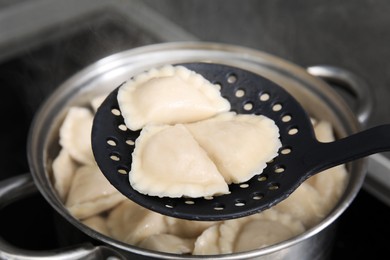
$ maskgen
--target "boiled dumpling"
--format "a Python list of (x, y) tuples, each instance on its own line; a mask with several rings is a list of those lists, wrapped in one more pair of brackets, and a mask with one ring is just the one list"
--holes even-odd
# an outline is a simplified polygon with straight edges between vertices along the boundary
[(195, 238), (199, 236), (204, 230), (217, 223), (219, 222), (214, 221), (195, 221), (165, 216), (165, 221), (166, 219), (168, 233), (184, 238)]
[(80, 219), (84, 219), (102, 212), (111, 208), (127, 198), (125, 197), (114, 188), (100, 171), (96, 165), (86, 165), (80, 167), (75, 173), (69, 192), (66, 203), (65, 205), (72, 215)]
[(220, 237), (218, 241), (221, 252), (222, 253), (226, 254), (251, 250), (274, 244), (290, 238), (301, 233), (305, 230), (301, 222), (296, 220), (288, 214), (281, 213), (271, 208), (258, 214), (256, 214), (243, 218), (228, 220), (220, 225)]
[(135, 144), (135, 149), (132, 155), (133, 160), (129, 178), (132, 187), (141, 193), (154, 196), (167, 197), (180, 197), (184, 196), (193, 197), (197, 197), (210, 196), (229, 193), (228, 186), (214, 164), (209, 158), (204, 150), (197, 143), (187, 129), (181, 123), (173, 126), (157, 126), (147, 125), (142, 131)]
[(320, 121), (315, 124), (313, 124), (316, 137), (318, 140), (318, 141), (326, 143), (335, 141), (335, 137), (333, 131), (332, 125), (329, 122), (325, 121)]
[(147, 209), (129, 200), (126, 200), (119, 205), (110, 212), (107, 219), (107, 224), (112, 235), (116, 239), (130, 244), (135, 245), (150, 236), (157, 234), (166, 233), (166, 226), (164, 216), (153, 211)]
[(61, 149), (59, 154), (54, 160), (52, 166), (53, 174), (54, 186), (62, 202), (65, 202), (67, 197), (77, 165), (65, 149)]
[(264, 116), (239, 114), (240, 115), (231, 112), (221, 114), (213, 118), (186, 125), (186, 126), (199, 144), (207, 153), (211, 159), (215, 164), (227, 183), (241, 183), (250, 179), (255, 175), (261, 173), (266, 166), (266, 163), (278, 155), (278, 151), (281, 146), (279, 138), (279, 130), (274, 121)]
[(62, 147), (67, 150), (74, 160), (84, 164), (94, 164), (95, 162), (94, 157), (92, 152), (91, 139), (91, 133), (93, 121), (93, 114), (89, 109), (81, 107), (71, 107), (68, 112), (60, 129), (60, 138), (59, 142)]
[(294, 231), (290, 228), (282, 224), (278, 221), (268, 220), (252, 220), (242, 227), (236, 238), (236, 243), (234, 248), (234, 252), (243, 252), (276, 244), (283, 241), (293, 237), (299, 233)]
[(107, 97), (107, 94), (102, 94), (102, 95), (94, 97), (90, 102), (90, 104), (94, 112), (96, 112), (103, 102)]
[(211, 117), (218, 113), (230, 110), (230, 103), (220, 95), (218, 88), (200, 75), (182, 66), (175, 66), (167, 65), (159, 69), (154, 68), (137, 76), (120, 87), (118, 93), (118, 103), (126, 124), (129, 129), (134, 130), (138, 130), (150, 123), (156, 124), (169, 124), (193, 122)]
[(221, 253), (221, 251), (219, 245), (220, 233), (219, 228), (220, 224), (215, 224), (207, 229), (196, 239), (193, 252), (193, 255), (216, 255)]
[(177, 254), (187, 254), (192, 253), (194, 245), (193, 239), (184, 239), (174, 235), (168, 234), (156, 234), (150, 236), (146, 238), (138, 244), (139, 247), (151, 250), (162, 252)]
[(95, 216), (90, 217), (81, 221), (83, 224), (98, 232), (107, 236), (109, 236), (110, 235), (105, 218), (99, 215), (95, 215)]
[(325, 217), (326, 211), (323, 206), (323, 201), (319, 192), (310, 185), (308, 183), (304, 182), (286, 199), (279, 203), (272, 208), (280, 212), (293, 215), (295, 218), (300, 219), (307, 228), (312, 226), (316, 224)]

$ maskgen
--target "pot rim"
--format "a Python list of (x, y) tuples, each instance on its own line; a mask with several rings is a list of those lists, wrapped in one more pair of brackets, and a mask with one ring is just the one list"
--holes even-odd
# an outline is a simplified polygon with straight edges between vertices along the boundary
[[(144, 46), (116, 53), (97, 61), (75, 74), (58, 87), (45, 101), (35, 115), (28, 134), (27, 155), (30, 168), (34, 181), (40, 192), (51, 205), (67, 220), (91, 237), (128, 252), (159, 258), (184, 259), (199, 258), (199, 256), (186, 256), (159, 252), (142, 249), (116, 240), (110, 237), (105, 236), (86, 226), (68, 212), (51, 187), (47, 171), (50, 167), (50, 162), (47, 161), (48, 155), (47, 147), (48, 143), (47, 137), (52, 130), (52, 126), (47, 127), (47, 122), (58, 122), (58, 114), (52, 114), (53, 110), (63, 116), (70, 97), (83, 92), (83, 87), (86, 86), (98, 76), (104, 76), (104, 72), (116, 69), (123, 65), (124, 59), (131, 58), (134, 63), (146, 57), (157, 59), (161, 53), (180, 55), (192, 50), (197, 55), (204, 52), (217, 54), (222, 56), (229, 54), (234, 58), (236, 63), (250, 70), (255, 70), (260, 64), (270, 69), (277, 69), (287, 77), (292, 77), (305, 86), (320, 86), (312, 90), (317, 94), (322, 96), (326, 102), (336, 103), (338, 108), (343, 110), (349, 126), (346, 130), (349, 134), (356, 132), (360, 129), (360, 125), (351, 110), (341, 97), (336, 94), (324, 81), (309, 74), (302, 68), (292, 63), (267, 53), (252, 49), (235, 45), (209, 42), (170, 42)], [(223, 255), (206, 256), (215, 259), (237, 259), (257, 257), (269, 254), (292, 246), (313, 236), (329, 226), (340, 216), (351, 203), (362, 186), (366, 171), (367, 159), (361, 159), (351, 163), (358, 171), (354, 173), (354, 185), (348, 185), (342, 197), (329, 214), (318, 224), (299, 235), (292, 238), (271, 246), (246, 252)], [(73, 86), (77, 83), (80, 87), (76, 92)], [(320, 93), (326, 88), (326, 93)]]

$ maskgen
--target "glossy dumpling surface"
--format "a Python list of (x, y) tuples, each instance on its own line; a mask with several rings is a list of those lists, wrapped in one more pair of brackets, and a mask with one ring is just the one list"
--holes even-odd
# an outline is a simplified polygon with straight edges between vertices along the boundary
[(219, 245), (220, 232), (219, 229), (219, 224), (216, 224), (206, 229), (196, 240), (194, 244), (193, 256), (194, 255), (216, 255), (221, 253)]
[(75, 173), (71, 184), (66, 202), (66, 207), (71, 213), (71, 214), (80, 219), (84, 219), (100, 213), (113, 207), (126, 198), (114, 188), (100, 171), (96, 165), (85, 165), (77, 169)]
[(209, 156), (215, 164), (227, 183), (239, 183), (247, 181), (255, 175), (261, 173), (266, 166), (266, 163), (278, 155), (278, 151), (281, 146), (279, 138), (279, 130), (274, 121), (266, 117), (257, 115), (236, 114), (232, 112), (227, 113), (223, 113), (210, 119), (205, 120), (190, 124), (186, 124), (186, 126), (202, 148), (207, 152)]
[(278, 243), (301, 233), (305, 230), (301, 222), (295, 219), (288, 214), (281, 213), (271, 208), (258, 214), (255, 214), (247, 217), (225, 221), (220, 227), (220, 237), (218, 242), (222, 254), (233, 253), (251, 250)]
[(321, 196), (317, 190), (310, 185), (308, 183), (304, 182), (286, 199), (274, 206), (273, 208), (278, 211), (284, 213), (294, 215), (296, 218), (301, 220), (305, 227), (310, 227), (317, 223), (325, 217), (326, 213)]
[(61, 146), (66, 149), (73, 159), (78, 162), (84, 164), (95, 164), (94, 155), (93, 157), (91, 142), (91, 133), (93, 121), (93, 116), (92, 112), (88, 109), (83, 107), (71, 107), (68, 112), (60, 129), (60, 134), (59, 132), (60, 139), (59, 141)]
[(109, 214), (107, 220), (107, 225), (111, 234), (114, 238), (127, 243), (135, 245), (148, 237), (156, 234), (165, 233), (166, 229), (164, 216), (153, 211), (148, 210), (129, 200), (126, 200), (113, 209)]
[(187, 129), (181, 123), (173, 126), (155, 126), (149, 125), (143, 128), (139, 137), (136, 141), (131, 171), (129, 175), (129, 180), (133, 188), (144, 194), (163, 197), (183, 197), (181, 196), (195, 197), (212, 196), (216, 194), (224, 194), (228, 193), (228, 186), (218, 171), (215, 165), (209, 158), (204, 150), (197, 143)]
[(155, 68), (143, 73), (128, 81), (121, 86), (118, 92), (118, 103), (126, 124), (129, 129), (134, 130), (138, 130), (147, 124), (169, 124), (193, 122), (211, 117), (218, 113), (230, 110), (230, 103), (220, 95), (218, 88), (200, 75), (182, 66), (175, 66), (167, 65), (159, 69)]

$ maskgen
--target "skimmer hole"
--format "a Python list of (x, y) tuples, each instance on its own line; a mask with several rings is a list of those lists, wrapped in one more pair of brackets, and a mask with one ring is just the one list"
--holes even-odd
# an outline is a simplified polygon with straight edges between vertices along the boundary
[(174, 208), (174, 205), (172, 204), (166, 204), (165, 207), (173, 209), (171, 208)]
[(111, 160), (116, 161), (120, 161), (120, 159), (119, 155), (115, 154), (111, 154), (110, 157)]
[(214, 210), (220, 211), (225, 209), (225, 205), (220, 203), (218, 203), (214, 205)]
[(262, 182), (267, 180), (269, 178), (265, 175), (263, 174), (258, 177), (258, 181)]
[(279, 166), (275, 166), (274, 171), (276, 173), (283, 173), (285, 170), (285, 166), (283, 166), (277, 165)]
[(239, 89), (235, 92), (235, 96), (239, 98), (243, 97), (245, 95), (245, 91), (243, 89)]
[(120, 168), (117, 170), (119, 174), (127, 174), (128, 173), (126, 169), (122, 168)]
[(245, 103), (243, 107), (245, 109), (243, 110), (249, 111), (253, 109), (253, 104), (250, 102), (246, 103)]
[(268, 188), (270, 190), (278, 190), (280, 187), (280, 185), (276, 183), (273, 183), (269, 185)]
[(229, 76), (228, 74), (227, 81), (228, 83), (233, 84), (237, 81), (237, 76), (234, 74), (230, 74)]
[(291, 121), (292, 117), (290, 114), (286, 114), (288, 115), (284, 115), (282, 118), (282, 122), (285, 122), (286, 123)]
[(243, 200), (236, 200), (235, 205), (235, 206), (240, 207), (247, 205), (245, 204), (247, 203)]
[(277, 112), (281, 110), (282, 108), (282, 104), (278, 103), (276, 104), (274, 104), (272, 108), (273, 111)]
[(298, 133), (298, 128), (294, 127), (293, 127), (289, 129), (288, 132), (289, 135), (294, 135)]
[(262, 193), (256, 192), (254, 194), (253, 192), (252, 199), (257, 200), (261, 200), (264, 196)]
[(292, 151), (293, 150), (289, 147), (286, 147), (281, 150), (281, 154), (286, 155), (291, 153)]
[(127, 129), (126, 125), (125, 124), (121, 124), (117, 127), (122, 131), (126, 131)]
[(108, 145), (112, 146), (116, 146), (117, 144), (117, 142), (116, 141), (112, 139), (108, 139), (107, 142)]
[(133, 140), (129, 139), (127, 141), (126, 139), (126, 144), (131, 145), (131, 146), (135, 144), (135, 142)]
[(116, 108), (113, 108), (111, 111), (112, 114), (116, 116), (120, 116), (121, 114), (120, 110)]
[(266, 92), (264, 93), (262, 93), (259, 97), (260, 101), (263, 101), (264, 102), (269, 100), (270, 98), (270, 94)]

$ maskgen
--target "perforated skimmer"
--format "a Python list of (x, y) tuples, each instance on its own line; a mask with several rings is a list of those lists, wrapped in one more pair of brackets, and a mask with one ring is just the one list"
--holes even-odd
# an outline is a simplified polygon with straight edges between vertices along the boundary
[(282, 146), (277, 157), (269, 163), (262, 173), (254, 177), (245, 183), (229, 185), (230, 194), (203, 198), (174, 198), (150, 196), (141, 194), (130, 186), (128, 175), (131, 169), (132, 159), (131, 155), (134, 149), (134, 143), (140, 132), (127, 129), (119, 109), (117, 98), (118, 87), (108, 96), (99, 108), (94, 119), (92, 133), (92, 146), (95, 159), (99, 167), (110, 183), (131, 200), (149, 209), (169, 216), (193, 220), (221, 220), (241, 217), (257, 213), (269, 208), (285, 199), (304, 181), (311, 176), (331, 167), (367, 156), (371, 154), (390, 150), (390, 125), (378, 126), (330, 143), (322, 143), (317, 140), (309, 117), (301, 106), (286, 90), (260, 75), (241, 69), (225, 65), (208, 63), (186, 63), (181, 65), (200, 74), (211, 82), (221, 86), (221, 95), (230, 102), (232, 111), (243, 114), (260, 114), (273, 119), (279, 128)]

